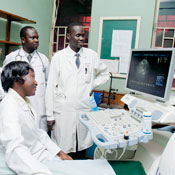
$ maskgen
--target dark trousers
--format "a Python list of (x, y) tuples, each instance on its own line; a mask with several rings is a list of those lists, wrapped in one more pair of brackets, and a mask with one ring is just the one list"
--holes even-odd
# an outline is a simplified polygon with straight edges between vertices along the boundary
[(81, 150), (83, 151), (79, 151), (68, 153), (69, 157), (70, 155), (74, 160), (77, 159), (85, 159), (86, 158), (85, 154), (86, 156), (86, 150)]
[(77, 132), (76, 135), (76, 152), (72, 152), (67, 154), (72, 157), (74, 159), (85, 159), (86, 157), (86, 149), (84, 150), (78, 151), (78, 141)]
[[(78, 143), (77, 132), (76, 135), (76, 152), (72, 152), (67, 154), (72, 157), (74, 159), (85, 159), (86, 157), (86, 149), (81, 151), (78, 151)], [(48, 134), (51, 138), (51, 130), (50, 131), (49, 129)]]

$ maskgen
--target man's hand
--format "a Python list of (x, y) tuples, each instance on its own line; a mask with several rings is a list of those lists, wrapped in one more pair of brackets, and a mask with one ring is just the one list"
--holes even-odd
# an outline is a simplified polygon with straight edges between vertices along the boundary
[(92, 90), (89, 95), (90, 96), (92, 96), (93, 92), (93, 90)]
[(73, 160), (72, 157), (71, 157), (62, 151), (60, 151), (57, 155), (59, 156), (61, 160)]
[(50, 120), (52, 121), (47, 121), (47, 126), (49, 130), (53, 130), (53, 125), (55, 124), (55, 120)]

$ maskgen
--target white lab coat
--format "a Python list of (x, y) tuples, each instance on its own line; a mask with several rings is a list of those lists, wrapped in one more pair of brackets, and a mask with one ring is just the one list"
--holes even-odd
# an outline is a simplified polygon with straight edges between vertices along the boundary
[(1, 81), (1, 77), (2, 69), (0, 66), (0, 102), (2, 100), (5, 95), (5, 93), (2, 87)]
[(78, 143), (78, 149), (79, 151), (87, 148), (92, 145), (92, 140), (90, 134), (85, 126), (80, 123), (78, 119), (80, 114), (84, 112), (91, 111), (91, 107), (88, 99), (91, 91), (96, 87), (106, 82), (109, 78), (109, 73), (106, 66), (102, 63), (97, 55), (93, 50), (86, 48), (81, 48), (79, 52), (80, 56), (80, 66), (78, 70), (75, 63), (75, 53), (68, 45), (68, 47), (56, 53), (53, 57), (51, 63), (48, 81), (48, 85), (46, 91), (46, 110), (47, 120), (55, 120), (55, 126), (53, 132), (52, 139), (67, 153), (76, 151), (76, 131), (77, 129)]
[(174, 175), (175, 173), (175, 134), (173, 134), (169, 140), (160, 158), (159, 164), (156, 172), (155, 175)]
[[(57, 145), (53, 143), (46, 133), (46, 132), (38, 128), (37, 122), (37, 118), (35, 112), (30, 104), (26, 103), (13, 89), (10, 89), (6, 96), (5, 96), (0, 104), (0, 174), (7, 175), (7, 174), (12, 175), (16, 174), (19, 175), (83, 175), (81, 174), (88, 175), (113, 175), (115, 174), (109, 164), (106, 160), (74, 160), (76, 161), (69, 160), (65, 161), (60, 160), (56, 154), (61, 150)], [(11, 171), (8, 167), (10, 167), (15, 173)]]
[(47, 174), (52, 174), (48, 168), (40, 162), (53, 159), (60, 150), (60, 149), (57, 145), (53, 143), (47, 134), (44, 130), (38, 128), (37, 119), (35, 112), (31, 106), (32, 114), (26, 102), (19, 100), (21, 97), (12, 89), (10, 89), (6, 96), (5, 96), (0, 104), (0, 145), (2, 146), (0, 152), (4, 152), (6, 161), (9, 167), (13, 170), (19, 175), (39, 174), (42, 175)]
[[(48, 76), (49, 66), (49, 61), (47, 57), (41, 53), (39, 51), (38, 54), (37, 54), (36, 50), (35, 52), (30, 63), (34, 69), (35, 73), (35, 78), (38, 83), (38, 84), (35, 96), (29, 97), (30, 100), (38, 116), (40, 117), (44, 116), (46, 112), (45, 109), (45, 94), (46, 84)], [(25, 61), (29, 63), (29, 62), (22, 48), (12, 52), (8, 55), (6, 57), (4, 61), (3, 65), (5, 65), (12, 61)], [(46, 126), (42, 126), (43, 130), (44, 128)], [(37, 119), (40, 120), (40, 119), (41, 118)], [(39, 54), (39, 56), (37, 55)], [(42, 58), (42, 62), (41, 60)], [(44, 72), (43, 70), (44, 68)]]

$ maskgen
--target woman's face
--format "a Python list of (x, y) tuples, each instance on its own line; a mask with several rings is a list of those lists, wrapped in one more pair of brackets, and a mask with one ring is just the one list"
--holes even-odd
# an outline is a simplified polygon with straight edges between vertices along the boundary
[(22, 84), (23, 91), (25, 96), (31, 96), (35, 95), (36, 88), (38, 84), (35, 79), (35, 75), (33, 71), (31, 70), (29, 70), (29, 73), (23, 77), (24, 81), (23, 86)]

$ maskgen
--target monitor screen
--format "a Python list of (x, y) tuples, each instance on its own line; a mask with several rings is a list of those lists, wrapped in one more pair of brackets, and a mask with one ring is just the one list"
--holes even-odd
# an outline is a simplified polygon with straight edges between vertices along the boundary
[(141, 49), (135, 49), (131, 51), (129, 66), (126, 83), (126, 89), (130, 90), (130, 91), (147, 95), (157, 100), (163, 101), (167, 101), (169, 98), (170, 92), (172, 85), (173, 76), (175, 67), (175, 50), (173, 49), (149, 49), (145, 50)]

